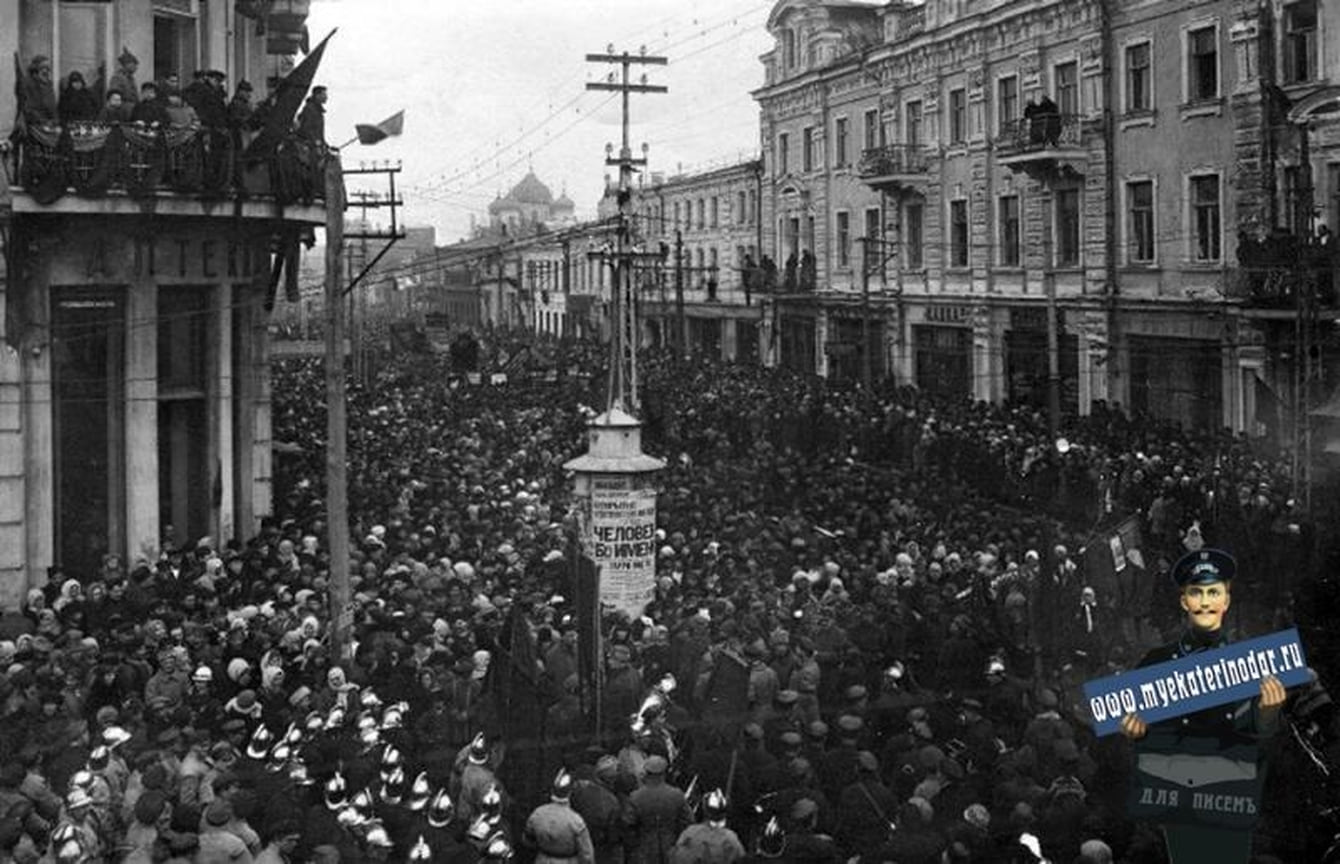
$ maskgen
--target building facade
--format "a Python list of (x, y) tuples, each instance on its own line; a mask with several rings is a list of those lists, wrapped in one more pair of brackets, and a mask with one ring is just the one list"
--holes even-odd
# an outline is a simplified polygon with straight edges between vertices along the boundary
[[(6, 339), (0, 350), (0, 604), (12, 604), (53, 565), (73, 576), (93, 575), (107, 553), (153, 561), (164, 545), (250, 537), (271, 511), (271, 436), (268, 319), (272, 305), (296, 294), (300, 239), (326, 220), (319, 167), (292, 163), (281, 172), (271, 157), (235, 172), (218, 129), (149, 130), (130, 124), (91, 123), (64, 129), (37, 112), (20, 121), (13, 68), (0, 68), (0, 134), (16, 143), (5, 153), (0, 218), (5, 255), (0, 278), (0, 310)], [(305, 3), (277, 3), (248, 13), (275, 19), (247, 19), (244, 5), (161, 2), (51, 3), (34, 0), (0, 0), (0, 48), (27, 69), (51, 66), (54, 89), (73, 70), (93, 81), (99, 64), (114, 71), (123, 53), (137, 56), (143, 80), (208, 68), (255, 82), (259, 96), (291, 66), (305, 16)], [(32, 76), (20, 87), (31, 110), (44, 82)], [(278, 257), (288, 285), (272, 279)]]
[[(781, 289), (768, 302), (769, 361), (840, 380), (884, 376), (949, 396), (1047, 406), (1053, 392), (1062, 412), (1085, 413), (1102, 400), (1195, 428), (1261, 432), (1258, 395), (1284, 403), (1295, 371), (1279, 358), (1298, 355), (1270, 337), (1299, 311), (1264, 302), (1239, 264), (1238, 230), (1266, 236), (1273, 225), (1309, 238), (1316, 219), (1286, 220), (1281, 214), (1299, 210), (1305, 175), (1331, 178), (1324, 106), (1311, 115), (1311, 147), (1297, 122), (1263, 120), (1263, 99), (1280, 90), (1290, 105), (1326, 88), (1337, 51), (1324, 48), (1334, 12), (1314, 3), (1258, 3), (1252, 0), (962, 2), (953, 0), (866, 5), (818, 0), (782, 0), (768, 19), (776, 48), (764, 55), (765, 85), (757, 91), (765, 152), (764, 247), (782, 263)], [(1334, 302), (1312, 305), (1312, 318), (1331, 316)]]
[(643, 340), (646, 344), (687, 346), (687, 351), (732, 361), (759, 362), (762, 313), (759, 278), (761, 238), (760, 202), (763, 189), (762, 161), (749, 160), (723, 168), (665, 178), (657, 174), (634, 191), (632, 205), (635, 233), (645, 251), (660, 255), (639, 265), (636, 277)]

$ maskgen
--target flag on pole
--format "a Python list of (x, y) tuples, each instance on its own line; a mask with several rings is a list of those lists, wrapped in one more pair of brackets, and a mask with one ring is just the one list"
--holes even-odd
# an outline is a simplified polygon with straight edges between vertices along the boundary
[(265, 120), (262, 129), (246, 150), (245, 158), (249, 160), (263, 159), (273, 154), (280, 142), (289, 131), (314, 79), (328, 41), (335, 34), (333, 29), (300, 63), (279, 82), (274, 92), (258, 107), (258, 111), (263, 111)]
[(26, 105), (27, 91), (26, 74), (17, 51), (13, 54), (14, 64), (14, 88), (16, 109), (15, 116), (15, 123), (11, 138), (16, 141), (22, 138), (26, 131)]
[(402, 109), (379, 123), (374, 125), (366, 124), (356, 124), (355, 128), (358, 142), (363, 145), (370, 145), (375, 144), (387, 138), (401, 135), (403, 131), (404, 119), (404, 110)]

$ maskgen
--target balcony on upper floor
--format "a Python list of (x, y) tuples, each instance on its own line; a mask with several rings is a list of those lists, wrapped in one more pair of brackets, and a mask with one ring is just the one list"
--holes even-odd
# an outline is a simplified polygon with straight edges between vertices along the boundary
[(1088, 155), (1083, 143), (1082, 119), (1079, 115), (1055, 113), (1035, 113), (1027, 117), (1006, 123), (995, 141), (995, 150), (998, 163), (1042, 181), (1057, 179), (1062, 176), (1083, 176)]
[(236, 0), (236, 10), (239, 15), (256, 21), (266, 37), (266, 52), (273, 55), (293, 55), (303, 50), (307, 40), (306, 23), (310, 10), (311, 0)]
[(865, 184), (877, 191), (897, 194), (904, 191), (923, 191), (930, 178), (930, 150), (923, 145), (907, 144), (895, 144), (863, 150), (858, 167), (858, 174)]
[(324, 149), (296, 135), (285, 137), (270, 156), (258, 160), (243, 157), (244, 146), (236, 129), (132, 123), (92, 123), (33, 124), (14, 136), (13, 145), (4, 156), (4, 168), (11, 182), (14, 213), (99, 213), (103, 214), (201, 216), (216, 215), (221, 205), (229, 205), (229, 213), (246, 217), (324, 223)]
[(1283, 229), (1279, 229), (1265, 237), (1257, 237), (1241, 231), (1237, 239), (1238, 270), (1229, 281), (1229, 298), (1239, 300), (1247, 310), (1259, 310), (1274, 317), (1287, 316), (1311, 308), (1333, 310), (1337, 308), (1336, 273), (1340, 263), (1340, 248), (1330, 234), (1303, 237)]

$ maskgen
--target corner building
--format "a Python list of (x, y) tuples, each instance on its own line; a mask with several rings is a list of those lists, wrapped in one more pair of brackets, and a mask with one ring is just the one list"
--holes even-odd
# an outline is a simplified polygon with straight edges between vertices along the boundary
[[(30, 121), (5, 153), (0, 222), (5, 254), (0, 272), (0, 312), (6, 341), (0, 347), (0, 604), (10, 606), (54, 564), (75, 577), (95, 574), (105, 554), (153, 561), (167, 537), (179, 546), (209, 535), (218, 544), (252, 535), (272, 509), (268, 310), (299, 286), (271, 280), (277, 257), (295, 277), (302, 238), (326, 220), (318, 168), (266, 159), (234, 172), (226, 136), (206, 128), (161, 130), (90, 122), (72, 130)], [(253, 83), (257, 103), (294, 64), (306, 16), (306, 1), (250, 4), (124, 0), (94, 3), (0, 0), (0, 54), (19, 57), (24, 69), (38, 56), (51, 58), (55, 88), (75, 69), (91, 81), (102, 63), (111, 75), (124, 48), (140, 60), (136, 84), (175, 72), (188, 83), (196, 69), (218, 69), (227, 75), (229, 97), (240, 79)], [(7, 140), (16, 123), (15, 69), (0, 63), (0, 134)], [(59, 141), (67, 135), (78, 143), (68, 152)]]
[[(767, 362), (840, 380), (858, 380), (868, 362), (873, 375), (949, 396), (1047, 407), (1052, 344), (1055, 348), (1061, 410), (1085, 415), (1101, 400), (1200, 430), (1264, 431), (1260, 398), (1287, 407), (1297, 378), (1294, 322), (1303, 314), (1311, 328), (1334, 318), (1334, 297), (1320, 296), (1309, 306), (1280, 301), (1289, 290), (1260, 290), (1262, 268), (1240, 266), (1237, 236), (1287, 233), (1307, 243), (1327, 214), (1321, 182), (1337, 182), (1326, 88), (1340, 50), (1328, 49), (1325, 35), (1340, 32), (1340, 17), (1322, 4), (1129, 0), (929, 1), (875, 5), (818, 0), (780, 0), (767, 21), (776, 46), (762, 57), (766, 82), (757, 92), (765, 167), (762, 246), (785, 275), (794, 260), (798, 278), (785, 279), (763, 313)], [(1292, 106), (1314, 104), (1306, 120), (1264, 122), (1263, 100), (1282, 88)], [(1283, 267), (1276, 282), (1309, 278)]]

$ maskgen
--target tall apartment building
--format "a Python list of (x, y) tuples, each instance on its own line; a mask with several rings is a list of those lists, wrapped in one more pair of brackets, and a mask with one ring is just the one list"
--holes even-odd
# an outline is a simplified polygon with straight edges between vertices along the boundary
[(762, 162), (749, 160), (727, 167), (667, 177), (653, 175), (651, 182), (634, 190), (633, 205), (636, 232), (648, 251), (660, 250), (661, 259), (641, 266), (636, 280), (645, 340), (654, 345), (686, 345), (689, 351), (731, 361), (759, 362), (762, 301), (752, 282), (760, 265)]
[(296, 280), (301, 238), (326, 220), (319, 178), (301, 164), (268, 158), (232, 174), (227, 131), (92, 122), (60, 126), (43, 114), (41, 77), (21, 87), (30, 116), (21, 124), (12, 55), (24, 70), (50, 69), (50, 97), (74, 70), (93, 82), (100, 66), (115, 74), (123, 54), (138, 58), (138, 83), (175, 74), (188, 83), (197, 69), (224, 72), (231, 90), (242, 78), (252, 82), (258, 102), (292, 65), (303, 35), (308, 2), (206, 3), (193, 0), (124, 0), (90, 3), (0, 0), (0, 140), (6, 141), (0, 177), (0, 311), (6, 342), (0, 346), (0, 604), (13, 605), (29, 584), (42, 584), (47, 567), (61, 564), (72, 577), (94, 574), (106, 553), (153, 560), (166, 536), (179, 545), (209, 535), (218, 543), (251, 536), (271, 509), (271, 437), (268, 311), (284, 290), (272, 278), (277, 256)]
[[(1258, 3), (1254, 0), (933, 0), (868, 5), (834, 0), (780, 0), (768, 19), (776, 47), (762, 57), (766, 83), (756, 91), (765, 150), (764, 251), (812, 277), (786, 281), (764, 315), (771, 362), (843, 380), (871, 370), (940, 394), (1046, 406), (1053, 361), (1062, 411), (1085, 413), (1101, 399), (1196, 428), (1260, 432), (1265, 400), (1277, 409), (1291, 405), (1299, 374), (1294, 321), (1303, 314), (1310, 328), (1336, 315), (1333, 294), (1290, 287), (1329, 282), (1329, 257), (1314, 271), (1260, 263), (1261, 237), (1289, 235), (1312, 245), (1318, 223), (1336, 217), (1312, 187), (1339, 182), (1328, 85), (1339, 58), (1326, 36), (1340, 32), (1340, 12), (1311, 1)], [(1250, 267), (1239, 262), (1239, 231), (1247, 232)], [(1320, 335), (1313, 356), (1326, 355)]]

